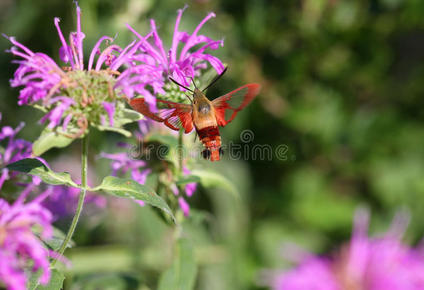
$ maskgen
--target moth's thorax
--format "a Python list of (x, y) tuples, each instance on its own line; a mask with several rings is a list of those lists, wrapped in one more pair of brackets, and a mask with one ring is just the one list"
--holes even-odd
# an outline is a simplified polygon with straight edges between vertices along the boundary
[(194, 124), (198, 130), (199, 129), (204, 128), (210, 126), (217, 126), (214, 109), (212, 104), (203, 93), (199, 90), (195, 88), (193, 95), (193, 106), (192, 115)]

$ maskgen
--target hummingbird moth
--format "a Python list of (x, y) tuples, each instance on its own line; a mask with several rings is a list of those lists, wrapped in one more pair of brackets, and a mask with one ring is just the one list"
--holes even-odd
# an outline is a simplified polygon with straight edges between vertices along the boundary
[(194, 91), (187, 87), (170, 78), (174, 83), (192, 93), (192, 97), (187, 96), (192, 104), (186, 104), (178, 103), (157, 99), (157, 103), (163, 107), (156, 112), (152, 112), (149, 107), (144, 98), (138, 98), (130, 100), (129, 103), (132, 108), (149, 118), (158, 122), (163, 122), (167, 127), (177, 131), (183, 128), (185, 133), (190, 133), (194, 127), (198, 135), (205, 148), (202, 152), (203, 157), (212, 161), (218, 161), (223, 153), (221, 146), (221, 139), (218, 126), (224, 127), (234, 119), (238, 112), (248, 105), (260, 91), (260, 85), (253, 83), (245, 85), (211, 101), (206, 96), (203, 92), (211, 86), (227, 71), (226, 67), (223, 72), (217, 76), (207, 87), (202, 90), (198, 89), (193, 79)]

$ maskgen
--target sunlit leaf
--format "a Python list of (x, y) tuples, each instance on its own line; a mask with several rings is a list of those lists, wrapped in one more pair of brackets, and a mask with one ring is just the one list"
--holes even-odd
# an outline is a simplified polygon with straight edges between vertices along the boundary
[(39, 160), (38, 159), (26, 158), (28, 159), (23, 159), (8, 165), (7, 168), (10, 170), (21, 172), (40, 177), (45, 183), (55, 185), (64, 185), (74, 187), (78, 187), (78, 185), (72, 181), (70, 174), (65, 172), (55, 172), (50, 169)]
[(199, 176), (193, 175), (187, 175), (189, 176), (184, 176), (180, 178), (176, 181), (176, 185), (184, 185), (190, 183), (196, 183), (201, 181), (201, 178)]
[(59, 290), (63, 288), (63, 284), (65, 277), (60, 271), (56, 269), (52, 269), (51, 272), (51, 276), (50, 280), (47, 285), (41, 285), (38, 280), (40, 275), (40, 273), (39, 273), (32, 275), (28, 283), (28, 289), (31, 290), (36, 290), (34, 289), (41, 290)]
[(33, 144), (33, 154), (37, 156), (41, 155), (45, 152), (55, 147), (60, 148), (66, 147), (75, 140), (64, 135), (59, 133), (60, 132), (53, 131), (47, 128), (43, 130), (41, 134), (38, 138)]
[[(60, 248), (65, 238), (65, 234), (60, 230), (55, 227), (53, 229), (53, 234), (51, 238), (50, 239), (46, 239), (44, 240), (45, 244), (54, 251), (58, 251)], [(67, 244), (67, 248), (70, 248), (74, 246), (75, 244), (76, 243), (72, 240), (70, 240)]]
[(123, 116), (116, 121), (120, 124), (118, 125), (123, 125), (137, 121), (141, 120), (144, 118), (143, 115), (134, 110), (130, 109), (123, 109)]
[(99, 186), (89, 190), (92, 191), (103, 191), (106, 193), (120, 197), (129, 198), (137, 200), (141, 200), (164, 211), (166, 213), (175, 221), (175, 218), (171, 210), (164, 200), (159, 196), (157, 195), (155, 191), (146, 185), (142, 185), (138, 183), (131, 179), (119, 178), (112, 176), (107, 176), (102, 182)]
[(118, 127), (106, 126), (100, 125), (96, 125), (93, 127), (95, 127), (101, 131), (110, 131), (118, 133), (124, 135), (126, 137), (131, 137), (131, 132), (128, 131), (122, 128)]
[[(65, 234), (59, 229), (55, 227), (53, 227), (53, 235), (48, 239), (42, 238), (43, 242), (52, 250), (57, 252), (60, 248), (65, 238)], [(32, 229), (33, 233), (39, 237), (41, 236), (42, 227), (34, 226)], [(74, 246), (75, 245), (74, 241), (71, 240), (67, 243), (67, 247), (70, 248)]]
[(155, 134), (150, 134), (146, 137), (146, 141), (149, 142), (158, 142), (171, 147), (175, 147), (178, 146), (178, 141), (176, 137), (171, 135), (166, 135), (154, 133)]
[(125, 273), (98, 273), (89, 275), (80, 276), (73, 281), (72, 289), (82, 289), (89, 290), (104, 289), (117, 290), (138, 289), (143, 290), (138, 286), (139, 281), (132, 276)]

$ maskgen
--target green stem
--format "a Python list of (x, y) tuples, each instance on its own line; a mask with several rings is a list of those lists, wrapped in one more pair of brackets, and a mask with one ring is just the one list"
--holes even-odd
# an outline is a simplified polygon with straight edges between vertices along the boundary
[(56, 260), (52, 261), (52, 267), (56, 263), (57, 259), (58, 259), (63, 255), (74, 233), (76, 227), (83, 208), (84, 200), (86, 195), (87, 183), (87, 170), (88, 148), (88, 134), (82, 140), (82, 145), (81, 168), (81, 186), (82, 188), (79, 197), (77, 208), (70, 227), (64, 240), (58, 252), (58, 256)]
[[(179, 129), (178, 148), (178, 160), (179, 164), (178, 168), (179, 172), (178, 171), (178, 176), (181, 177), (183, 176), (183, 157), (184, 152), (183, 137), (184, 132), (183, 129)], [(175, 235), (176, 239), (180, 238), (182, 233), (182, 229), (181, 224), (184, 218), (180, 209), (179, 212), (176, 216), (177, 221), (175, 232), (176, 230)], [(184, 190), (184, 187), (180, 185), (179, 184), (178, 188), (181, 195)], [(175, 200), (175, 208), (179, 209), (178, 208), (178, 202), (176, 198)]]
[(183, 129), (181, 129), (179, 130), (178, 147), (178, 154), (179, 168), (180, 174), (182, 177), (183, 171), (183, 149), (184, 151), (183, 144)]

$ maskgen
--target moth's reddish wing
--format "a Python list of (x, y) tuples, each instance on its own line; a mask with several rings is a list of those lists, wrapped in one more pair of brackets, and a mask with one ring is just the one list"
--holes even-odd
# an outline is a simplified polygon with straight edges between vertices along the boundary
[(158, 112), (155, 113), (150, 110), (148, 104), (146, 103), (144, 98), (137, 98), (129, 101), (130, 106), (135, 110), (139, 112), (145, 116), (158, 122), (163, 122), (168, 127), (174, 130), (179, 131), (182, 127), (187, 134), (193, 130), (193, 122), (191, 113), (192, 109), (190, 105), (171, 102), (157, 99), (157, 102), (161, 104), (166, 109), (158, 109)]
[(251, 83), (243, 86), (235, 90), (212, 101), (215, 111), (216, 119), (219, 126), (225, 126), (234, 119), (238, 112), (248, 105), (260, 91), (260, 84)]

